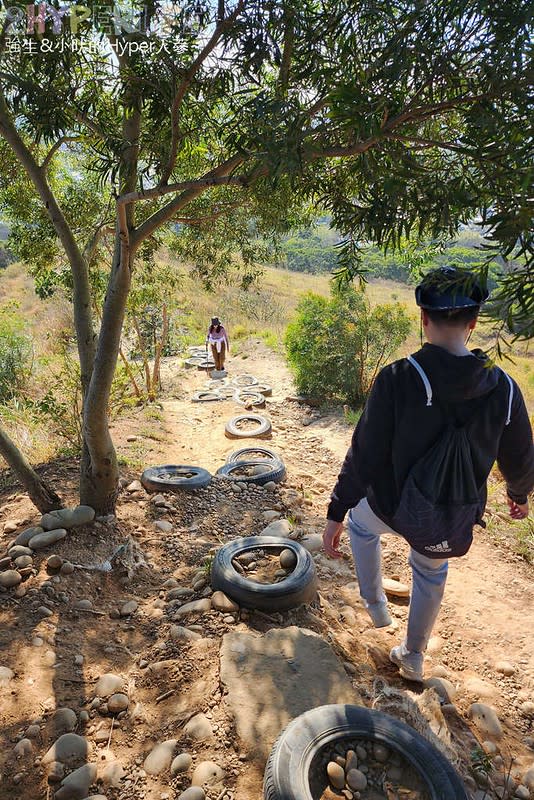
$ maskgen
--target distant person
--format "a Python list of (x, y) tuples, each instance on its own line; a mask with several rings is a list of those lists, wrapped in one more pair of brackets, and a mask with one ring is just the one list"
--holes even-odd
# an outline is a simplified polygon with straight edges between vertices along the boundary
[(219, 371), (223, 371), (225, 362), (226, 353), (229, 352), (229, 341), (227, 333), (224, 327), (221, 323), (218, 317), (213, 317), (209, 326), (206, 341), (211, 347), (212, 356), (215, 363), (215, 369)]
[(380, 535), (386, 533), (401, 535), (409, 542), (412, 586), (406, 636), (400, 645), (392, 648), (390, 658), (407, 680), (423, 680), (423, 656), (442, 602), (450, 557), (465, 555), (471, 545), (473, 525), (481, 522), (487, 498), (486, 480), (496, 459), (505, 481), (510, 515), (515, 521), (526, 518), (529, 512), (528, 495), (534, 487), (534, 449), (530, 421), (520, 389), (502, 369), (491, 365), (482, 350), (468, 350), (466, 346), (487, 293), (470, 274), (450, 267), (430, 272), (416, 289), (415, 295), (427, 341), (417, 353), (383, 368), (376, 379), (331, 496), (323, 539), (326, 554), (340, 559), (339, 545), (345, 515), (349, 509), (348, 528), (361, 597), (375, 627), (389, 626), (392, 622), (382, 584)]

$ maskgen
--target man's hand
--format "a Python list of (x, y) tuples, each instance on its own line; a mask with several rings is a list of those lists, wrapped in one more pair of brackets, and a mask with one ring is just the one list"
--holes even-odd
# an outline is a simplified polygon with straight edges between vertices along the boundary
[(332, 520), (328, 520), (323, 536), (323, 547), (326, 554), (332, 558), (342, 558), (343, 556), (339, 549), (339, 543), (343, 529), (343, 522), (336, 522)]
[(507, 500), (509, 507), (510, 511), (510, 515), (513, 519), (518, 520), (524, 519), (528, 517), (529, 513), (529, 505), (528, 501), (524, 504), (518, 504), (508, 497), (507, 496)]

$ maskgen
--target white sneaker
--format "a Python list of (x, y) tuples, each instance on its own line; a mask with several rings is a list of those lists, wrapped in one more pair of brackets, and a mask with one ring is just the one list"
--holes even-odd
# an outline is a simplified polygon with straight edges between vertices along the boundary
[(366, 609), (372, 621), (375, 628), (379, 628), (388, 626), (392, 624), (392, 619), (389, 613), (387, 602), (383, 601), (371, 604), (366, 604)]
[(423, 657), (422, 653), (414, 652), (408, 650), (404, 642), (400, 645), (392, 648), (389, 657), (391, 662), (395, 664), (399, 669), (400, 675), (407, 680), (419, 682), (423, 682)]

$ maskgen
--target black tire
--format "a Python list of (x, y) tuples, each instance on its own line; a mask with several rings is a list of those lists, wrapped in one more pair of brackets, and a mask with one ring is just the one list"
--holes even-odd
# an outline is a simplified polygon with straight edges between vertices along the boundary
[[(214, 556), (211, 571), (211, 585), (214, 590), (220, 590), (236, 601), (242, 607), (267, 611), (279, 611), (293, 608), (303, 603), (309, 603), (315, 598), (317, 591), (317, 579), (314, 562), (311, 555), (304, 547), (293, 540), (275, 537), (247, 537), (235, 540), (223, 546)], [(257, 583), (238, 573), (232, 563), (233, 559), (242, 554), (257, 549), (280, 552), (285, 549), (291, 549), (298, 559), (294, 569), (285, 580), (278, 583), (268, 584)]]
[[(217, 470), (217, 474), (221, 475), (231, 480), (244, 482), (262, 486), (266, 483), (271, 482), (279, 483), (284, 480), (286, 473), (285, 465), (281, 462), (277, 461), (259, 460), (241, 460), (225, 464)], [(237, 474), (241, 470), (246, 467), (253, 467), (260, 466), (266, 470), (260, 474), (255, 474), (248, 476), (244, 476)]]
[(181, 491), (185, 490), (190, 491), (205, 487), (210, 483), (212, 476), (207, 470), (196, 466), (180, 465), (163, 465), (148, 468), (143, 472), (140, 479), (142, 484), (147, 491), (163, 491), (168, 492)]
[(257, 408), (261, 408), (265, 407), (265, 397), (263, 394), (252, 389), (238, 389), (235, 394), (234, 398), (237, 403), (244, 406), (251, 406)]
[[(293, 720), (282, 733), (274, 745), (267, 763), (264, 779), (263, 794), (264, 800), (314, 800), (321, 795), (327, 784), (327, 775), (320, 775), (320, 754), (324, 747), (343, 739), (371, 739), (394, 749), (415, 768), (424, 782), (431, 800), (467, 800), (467, 794), (459, 777), (450, 762), (432, 745), (412, 728), (387, 714), (358, 706), (334, 704), (311, 709)], [(314, 782), (314, 792), (310, 786), (310, 781)]]
[(256, 447), (247, 447), (236, 450), (229, 454), (226, 459), (226, 463), (230, 463), (243, 460), (271, 460), (283, 463), (282, 459), (273, 451), (267, 448), (258, 446)]
[(214, 361), (208, 360), (204, 358), (196, 364), (197, 368), (197, 371), (208, 371), (213, 369), (215, 365)]
[(206, 390), (204, 391), (199, 391), (192, 395), (191, 400), (193, 402), (205, 402), (218, 401), (221, 399), (217, 392), (213, 391)]
[[(271, 421), (261, 415), (253, 414), (241, 414), (229, 420), (225, 426), (225, 435), (231, 438), (253, 438), (268, 435), (272, 429)], [(250, 430), (242, 430), (238, 427), (238, 423), (246, 420), (250, 420), (257, 423), (257, 428)]]

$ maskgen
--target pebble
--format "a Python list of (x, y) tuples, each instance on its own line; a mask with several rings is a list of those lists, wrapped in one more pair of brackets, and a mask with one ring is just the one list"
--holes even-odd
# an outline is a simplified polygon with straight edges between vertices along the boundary
[(512, 676), (516, 670), (514, 666), (510, 663), (505, 661), (500, 662), (496, 663), (495, 668), (496, 671), (506, 676)]
[(109, 698), (107, 703), (109, 712), (113, 714), (117, 714), (127, 709), (129, 705), (129, 699), (126, 694), (120, 693), (116, 693)]
[(184, 727), (184, 732), (191, 738), (197, 741), (202, 741), (213, 736), (213, 731), (211, 723), (207, 718), (204, 713), (199, 713), (189, 720)]
[(367, 779), (364, 773), (357, 769), (352, 769), (348, 771), (346, 778), (348, 786), (352, 789), (356, 791), (361, 791), (365, 789), (367, 785)]
[(13, 561), (20, 556), (32, 556), (32, 550), (26, 546), (18, 545), (14, 545), (8, 550), (8, 554)]
[(489, 699), (496, 697), (499, 691), (491, 684), (477, 677), (467, 679), (464, 685), (466, 690), (477, 697)]
[(65, 561), (62, 565), (60, 569), (60, 574), (63, 575), (69, 575), (73, 573), (74, 573), (75, 569), (74, 565), (70, 562), (69, 561)]
[(173, 528), (173, 526), (169, 521), (165, 520), (158, 520), (154, 521), (154, 526), (159, 530), (162, 532), (170, 532)]
[(84, 505), (80, 505), (72, 509), (64, 508), (53, 511), (43, 515), (41, 519), (41, 526), (46, 531), (53, 530), (60, 526), (66, 529), (86, 524), (92, 522), (95, 517), (95, 510), (89, 506)]
[(120, 676), (112, 673), (107, 673), (99, 677), (95, 687), (95, 693), (97, 697), (106, 698), (122, 689), (124, 682)]
[(327, 774), (330, 781), (333, 787), (337, 789), (343, 789), (345, 785), (345, 773), (344, 769), (340, 765), (333, 761), (330, 761), (327, 766)]
[(205, 783), (209, 786), (212, 786), (225, 779), (225, 773), (223, 769), (213, 761), (203, 761), (194, 770), (191, 782), (193, 786), (204, 786)]
[(134, 480), (134, 481), (127, 485), (126, 490), (127, 492), (131, 493), (139, 491), (144, 491), (144, 488), (139, 480)]
[(503, 732), (499, 719), (495, 711), (490, 707), (481, 703), (473, 703), (470, 707), (470, 714), (476, 725), (484, 732), (498, 739), (502, 738)]
[(239, 605), (235, 601), (230, 598), (223, 592), (218, 590), (214, 592), (211, 598), (211, 606), (215, 609), (222, 612), (235, 612), (239, 611)]
[(284, 519), (274, 520), (261, 531), (260, 536), (275, 536), (279, 538), (286, 538), (292, 529), (292, 526), (288, 519), (282, 518)]
[(519, 800), (529, 800), (531, 796), (530, 791), (526, 786), (520, 784), (515, 788), (513, 796)]
[(521, 704), (520, 709), (523, 714), (527, 716), (534, 716), (534, 702), (528, 701), (526, 701)]
[(178, 795), (178, 800), (205, 800), (205, 792), (201, 787), (197, 786), (191, 786), (183, 792)]
[(84, 764), (64, 778), (61, 784), (61, 788), (55, 793), (55, 800), (78, 800), (87, 796), (90, 786), (96, 781), (97, 775), (97, 767), (93, 764)]
[(64, 527), (43, 532), (31, 538), (28, 544), (32, 550), (39, 550), (44, 548), (59, 541), (67, 536), (67, 531)]
[(18, 526), (17, 522), (12, 520), (7, 520), (4, 524), (3, 530), (5, 534), (13, 533), (17, 530)]
[(89, 599), (86, 598), (82, 599), (76, 600), (73, 606), (74, 609), (85, 610), (92, 610), (93, 606), (92, 601)]
[(279, 511), (270, 509), (262, 512), (262, 518), (268, 523), (274, 520), (279, 519), (281, 515)]
[(34, 526), (26, 529), (21, 532), (15, 539), (15, 544), (20, 545), (27, 546), (29, 541), (35, 536), (44, 532), (43, 528), (39, 526)]
[(160, 743), (154, 746), (151, 751), (146, 757), (143, 765), (146, 772), (152, 775), (158, 775), (170, 767), (177, 741), (176, 739), (171, 739)]
[(181, 587), (177, 587), (170, 590), (167, 594), (167, 600), (171, 601), (174, 600), (192, 596), (194, 592), (191, 588)]
[(63, 564), (63, 560), (58, 554), (53, 554), (48, 557), (46, 561), (46, 565), (47, 569), (53, 571), (61, 569)]
[(31, 556), (27, 555), (22, 555), (14, 559), (16, 567), (20, 570), (26, 567), (32, 566), (33, 560)]
[(272, 481), (268, 481), (263, 485), (263, 489), (269, 491), (273, 492), (277, 489), (277, 485), (276, 482)]
[(320, 552), (323, 548), (323, 540), (321, 534), (309, 534), (300, 540), (300, 544), (307, 550), (312, 553), (316, 552)]
[(52, 783), (59, 783), (63, 779), (65, 771), (62, 763), (58, 761), (52, 761), (48, 767), (47, 773), (48, 781)]
[(22, 577), (20, 573), (16, 570), (11, 569), (0, 573), (0, 586), (7, 588), (11, 588), (18, 585), (22, 581)]
[(32, 724), (26, 729), (25, 733), (25, 737), (31, 739), (39, 739), (41, 734), (40, 728), (38, 724)]
[(285, 570), (287, 569), (289, 570), (294, 568), (297, 562), (297, 557), (293, 550), (287, 548), (281, 551), (279, 558), (281, 568)]
[(130, 600), (123, 604), (120, 610), (120, 617), (124, 617), (132, 615), (138, 608), (138, 603), (134, 600)]
[(101, 774), (101, 778), (104, 785), (114, 788), (120, 787), (122, 779), (126, 776), (126, 772), (119, 761), (115, 760), (106, 764), (102, 770)]
[(60, 761), (64, 763), (71, 761), (86, 759), (88, 751), (88, 744), (86, 739), (73, 733), (66, 733), (58, 738), (43, 757), (42, 763), (45, 764), (55, 761)]
[(195, 631), (189, 629), (185, 627), (177, 625), (171, 625), (170, 630), (170, 637), (175, 640), (181, 641), (192, 641), (197, 640), (201, 638), (201, 634)]
[(433, 677), (424, 681), (425, 687), (434, 689), (437, 693), (445, 702), (450, 703), (454, 700), (457, 694), (457, 691), (455, 687), (450, 681), (445, 678)]
[(33, 745), (29, 738), (23, 738), (16, 744), (13, 750), (14, 753), (17, 758), (23, 757), (31, 754), (33, 750)]
[(172, 777), (179, 773), (187, 771), (191, 767), (192, 761), (192, 757), (189, 753), (185, 752), (176, 756), (172, 762), (170, 770)]
[(43, 617), (49, 617), (53, 615), (53, 611), (47, 607), (43, 605), (38, 607), (36, 613)]
[(84, 656), (81, 654), (76, 654), (74, 657), (74, 662), (75, 666), (82, 666), (84, 663)]
[(11, 681), (14, 676), (14, 672), (9, 668), (5, 666), (0, 666), (0, 687), (5, 687)]
[(204, 598), (199, 600), (189, 602), (185, 604), (175, 611), (175, 617), (178, 617), (186, 615), (189, 613), (200, 613), (208, 611), (211, 609), (211, 598)]
[(534, 791), (534, 763), (526, 772), (523, 777), (522, 784), (526, 786), (529, 790)]
[(73, 731), (76, 727), (78, 722), (76, 713), (71, 709), (67, 707), (60, 707), (54, 713), (52, 719), (52, 725), (56, 735)]

